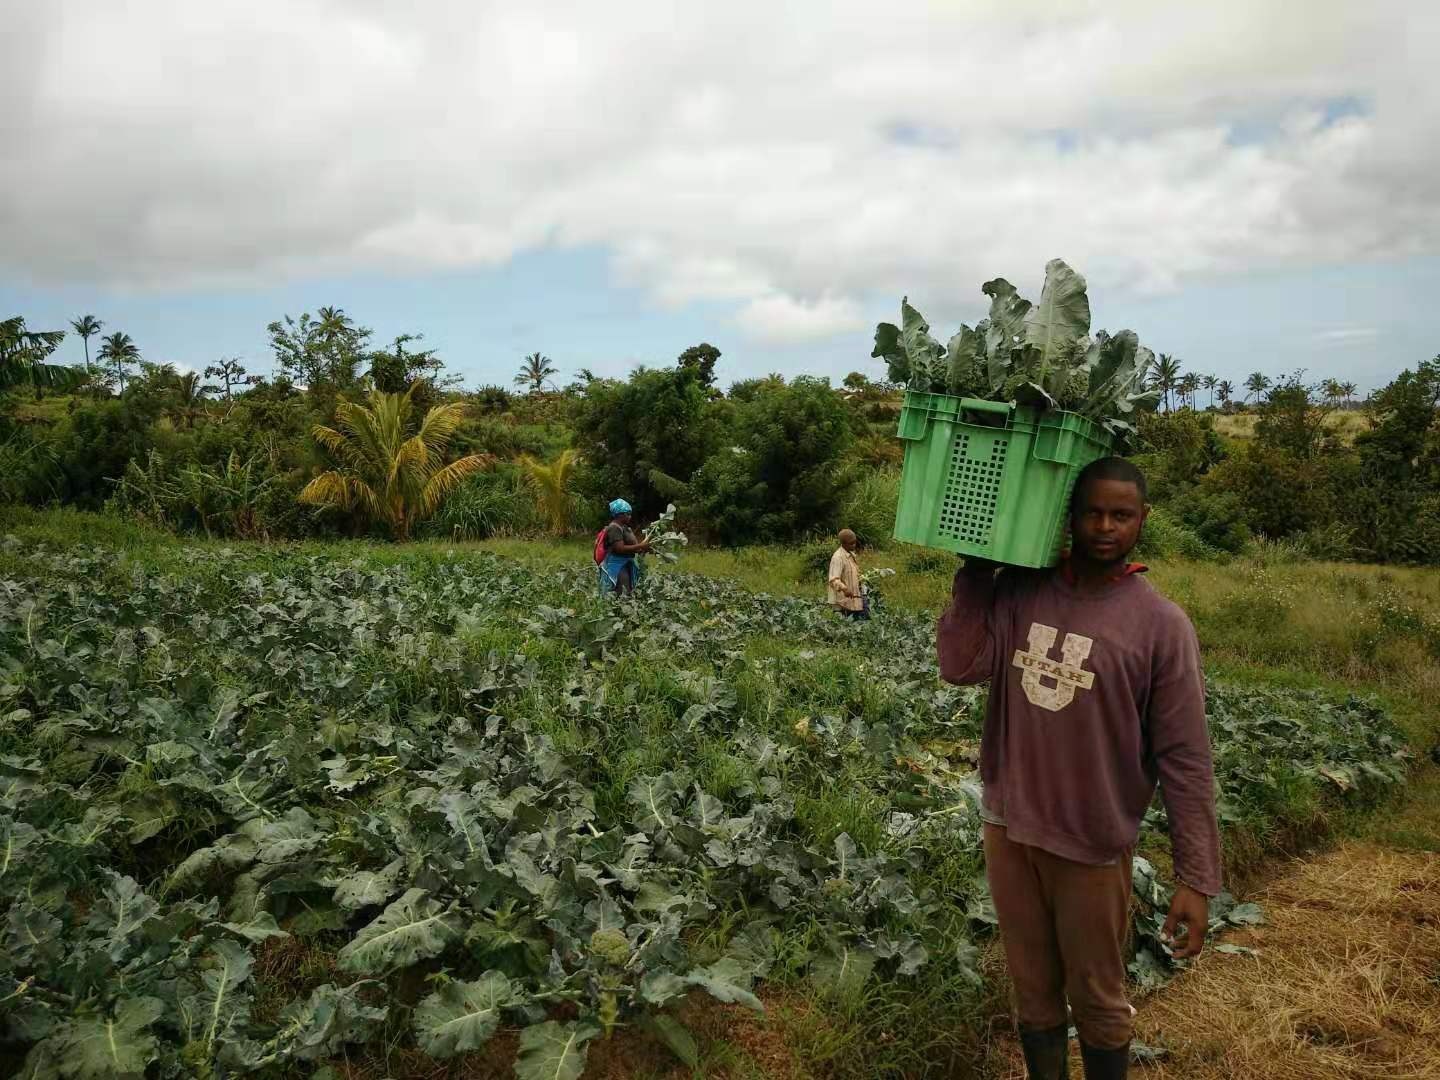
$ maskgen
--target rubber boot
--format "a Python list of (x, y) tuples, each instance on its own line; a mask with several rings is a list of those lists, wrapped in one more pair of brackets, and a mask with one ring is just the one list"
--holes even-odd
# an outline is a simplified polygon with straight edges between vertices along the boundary
[(1020, 1042), (1029, 1080), (1068, 1080), (1068, 1023), (1051, 1029), (1041, 1030), (1020, 1029)]
[(1130, 1058), (1130, 1050), (1129, 1043), (1117, 1049), (1099, 1049), (1086, 1045), (1082, 1040), (1081, 1049), (1085, 1080), (1123, 1080), (1127, 1075)]

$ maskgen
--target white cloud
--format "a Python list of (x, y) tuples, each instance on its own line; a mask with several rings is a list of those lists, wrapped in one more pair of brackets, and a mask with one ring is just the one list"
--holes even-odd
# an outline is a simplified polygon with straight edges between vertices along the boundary
[(829, 337), (857, 330), (864, 326), (864, 320), (857, 306), (850, 300), (828, 296), (809, 302), (784, 294), (777, 293), (756, 298), (748, 302), (737, 314), (736, 322), (751, 338), (768, 343), (796, 343)]
[(1380, 329), (1373, 327), (1341, 327), (1318, 332), (1313, 335), (1313, 341), (1320, 345), (1339, 346), (1374, 340), (1380, 336)]
[(536, 247), (596, 245), (612, 253), (616, 274), (668, 305), (704, 299), (736, 304), (741, 327), (764, 340), (799, 340), (854, 328), (862, 302), (908, 293), (940, 325), (979, 308), (979, 282), (998, 273), (1035, 289), (1045, 259), (1063, 255), (1101, 288), (1155, 291), (1247, 270), (1439, 252), (1440, 90), (1416, 44), (1440, 32), (1440, 4), (1315, 0), (1299, 19), (1290, 0), (1247, 0), (1199, 5), (1002, 0), (965, 4), (766, 4), (505, 5), (324, 0), (32, 4), (0, 0), (7, 31), (1, 42), (0, 275), (42, 281), (168, 286), (325, 273), (494, 264)]

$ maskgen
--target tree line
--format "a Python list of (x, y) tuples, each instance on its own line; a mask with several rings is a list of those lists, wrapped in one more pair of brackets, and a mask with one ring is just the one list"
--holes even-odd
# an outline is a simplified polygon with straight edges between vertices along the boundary
[[(609, 499), (623, 495), (647, 518), (675, 502), (690, 529), (719, 542), (792, 541), (848, 524), (868, 543), (887, 543), (899, 488), (898, 387), (853, 371), (836, 387), (824, 379), (767, 376), (718, 387), (719, 348), (700, 342), (666, 364), (640, 367), (624, 378), (602, 378), (581, 367), (562, 386), (559, 365), (539, 349), (521, 358), (510, 390), (493, 384), (466, 391), (420, 334), (402, 334), (382, 346), (343, 309), (326, 307), (268, 324), (272, 370), (258, 375), (228, 356), (195, 373), (148, 362), (130, 337), (85, 314), (70, 324), (84, 349), (84, 367), (55, 364), (62, 331), (30, 331), (19, 317), (0, 323), (0, 499), (121, 511), (169, 528), (211, 535), (274, 538), (328, 535), (483, 537), (499, 533), (567, 533), (599, 524)], [(1238, 551), (1262, 537), (1320, 557), (1440, 563), (1440, 454), (1435, 417), (1440, 360), (1426, 361), (1365, 400), (1360, 433), (1345, 438), (1328, 422), (1333, 412), (1357, 408), (1354, 383), (1252, 373), (1238, 402), (1230, 381), (1186, 371), (1173, 355), (1161, 354), (1151, 376), (1163, 406), (1143, 423), (1137, 452), (1152, 474), (1162, 520), (1189, 539), (1194, 553)], [(1238, 441), (1217, 430), (1216, 417), (1242, 407), (1255, 418), (1253, 438)]]

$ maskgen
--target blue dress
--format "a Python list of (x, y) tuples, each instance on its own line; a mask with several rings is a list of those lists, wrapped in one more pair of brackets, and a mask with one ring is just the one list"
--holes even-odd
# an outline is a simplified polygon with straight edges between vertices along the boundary
[[(643, 576), (643, 567), (638, 557), (634, 555), (621, 555), (609, 552), (607, 548), (606, 558), (598, 565), (599, 590), (602, 595), (615, 592), (619, 587), (624, 574), (630, 573), (632, 587), (638, 586)], [(621, 528), (620, 543), (633, 544), (637, 539), (633, 531), (627, 528)]]

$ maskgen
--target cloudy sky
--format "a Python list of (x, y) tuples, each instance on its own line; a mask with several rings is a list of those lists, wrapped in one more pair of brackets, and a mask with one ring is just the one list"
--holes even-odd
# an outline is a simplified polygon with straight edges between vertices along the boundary
[(562, 367), (621, 373), (638, 362), (669, 362), (685, 345), (707, 339), (725, 351), (720, 374), (880, 372), (868, 356), (872, 327), (907, 293), (944, 336), (982, 311), (981, 281), (999, 274), (1036, 293), (1045, 260), (1060, 255), (1088, 276), (1097, 326), (1136, 328), (1148, 345), (1222, 377), (1302, 368), (1371, 385), (1440, 351), (1440, 81), (1431, 72), (1440, 8), (1433, 0), (1213, 0), (1204, 4), (1125, 1), (649, 4), (215, 0), (0, 0), (0, 311), (48, 328), (86, 311), (131, 334), (147, 357), (199, 368), (225, 353), (268, 368), (264, 324), (281, 315), (336, 304), (383, 337), (420, 331), (470, 383), (509, 381), (521, 354), (540, 348)]

